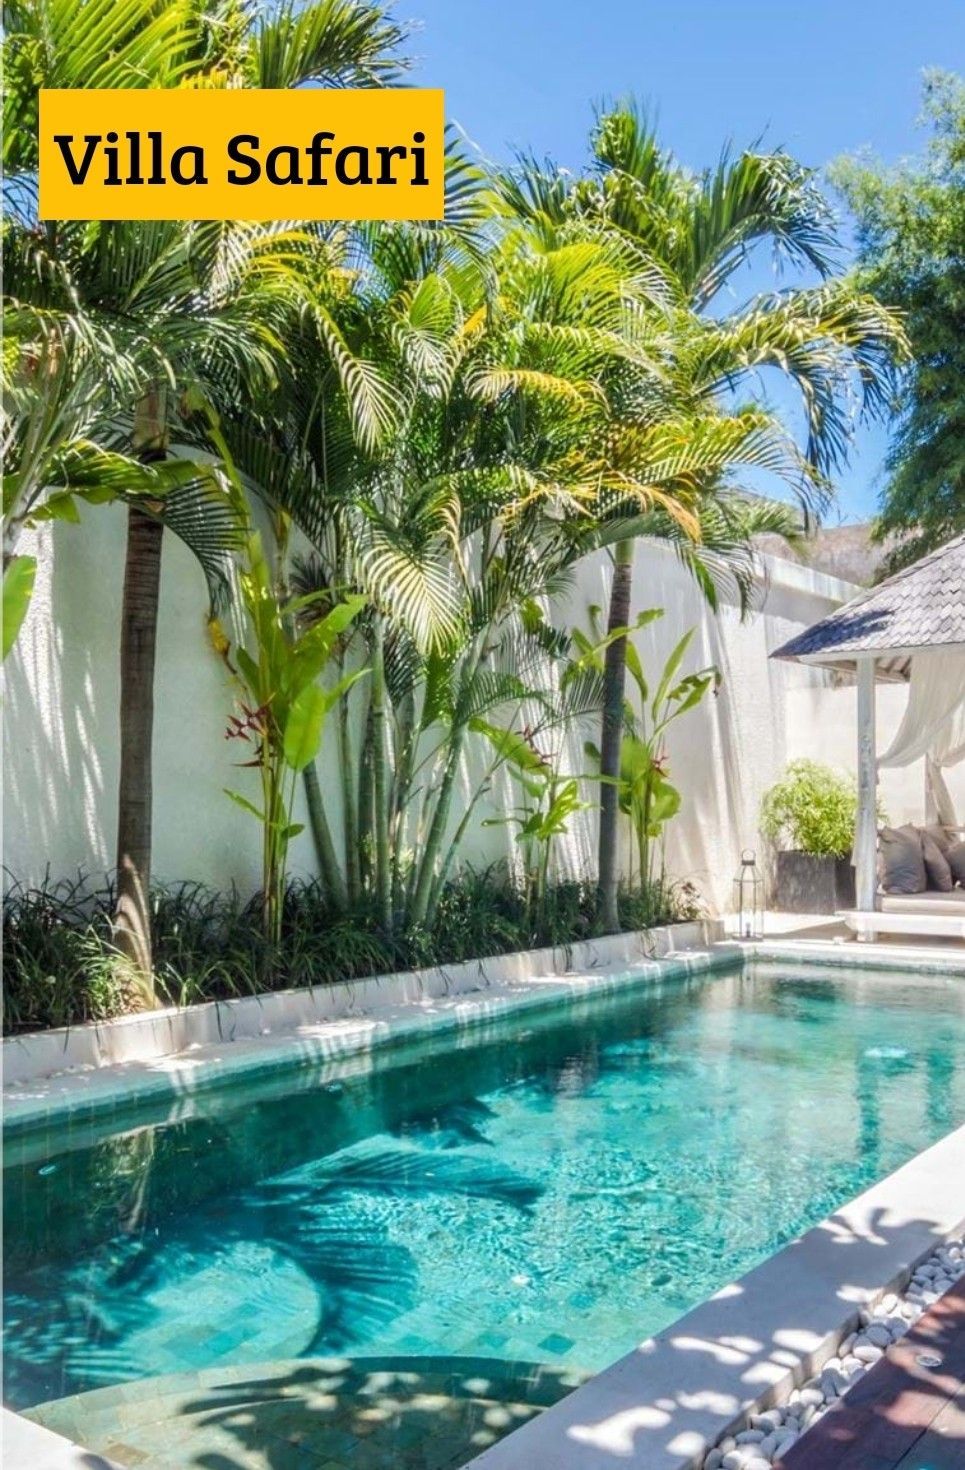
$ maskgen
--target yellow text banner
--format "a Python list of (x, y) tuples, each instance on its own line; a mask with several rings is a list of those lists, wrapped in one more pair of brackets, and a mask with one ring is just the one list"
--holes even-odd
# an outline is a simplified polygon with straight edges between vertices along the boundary
[(437, 89), (161, 90), (40, 90), (40, 217), (46, 219), (439, 220), (444, 209), (444, 93)]

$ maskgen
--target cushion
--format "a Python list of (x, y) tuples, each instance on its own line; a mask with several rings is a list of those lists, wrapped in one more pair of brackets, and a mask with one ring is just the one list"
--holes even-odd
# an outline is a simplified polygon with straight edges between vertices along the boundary
[(901, 828), (883, 827), (879, 832), (879, 871), (881, 887), (885, 893), (898, 894), (914, 894), (924, 892), (927, 887), (927, 877), (922, 850), (921, 836), (915, 827), (907, 826)]
[(950, 847), (947, 857), (953, 879), (965, 889), (965, 839)]
[(942, 825), (937, 823), (921, 827), (922, 833), (930, 836), (946, 858), (954, 840)]
[(944, 893), (952, 892), (954, 885), (951, 867), (943, 851), (928, 829), (921, 829), (922, 858), (924, 862), (929, 889)]

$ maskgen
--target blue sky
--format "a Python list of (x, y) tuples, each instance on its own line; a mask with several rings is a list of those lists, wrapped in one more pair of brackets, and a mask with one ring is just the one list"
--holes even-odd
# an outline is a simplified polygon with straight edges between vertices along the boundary
[[(965, 4), (960, 0), (767, 0), (486, 0), (400, 0), (395, 13), (419, 23), (409, 49), (420, 57), (413, 83), (446, 88), (448, 113), (490, 159), (505, 160), (522, 147), (575, 169), (580, 166), (594, 103), (634, 93), (656, 113), (663, 141), (695, 169), (714, 161), (728, 138), (740, 146), (760, 138), (819, 168), (841, 153), (870, 149), (889, 162), (920, 150), (924, 136), (917, 127), (921, 69), (932, 66), (965, 71)], [(879, 429), (860, 430), (851, 466), (839, 477), (839, 516), (845, 520), (864, 519), (874, 508), (886, 435)]]

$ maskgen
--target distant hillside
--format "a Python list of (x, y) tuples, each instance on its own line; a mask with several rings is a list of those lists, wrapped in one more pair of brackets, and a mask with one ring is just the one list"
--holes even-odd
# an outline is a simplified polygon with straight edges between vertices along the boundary
[(759, 548), (767, 554), (802, 562), (824, 573), (864, 586), (873, 582), (889, 549), (888, 545), (872, 544), (870, 537), (870, 524), (861, 524), (823, 528), (806, 545), (801, 553), (792, 552), (781, 538), (769, 535), (758, 538)]

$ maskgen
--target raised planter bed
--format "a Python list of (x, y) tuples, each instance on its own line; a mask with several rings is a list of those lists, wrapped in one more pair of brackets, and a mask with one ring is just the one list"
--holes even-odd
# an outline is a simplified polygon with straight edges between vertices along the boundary
[(3, 1038), (2, 1056), (4, 1085), (27, 1083), (67, 1071), (99, 1069), (120, 1064), (160, 1060), (200, 1046), (238, 1042), (293, 1033), (300, 1028), (368, 1014), (396, 1006), (481, 991), (539, 976), (560, 976), (663, 957), (708, 944), (722, 937), (723, 927), (719, 920), (702, 920), (585, 941), (569, 947), (518, 952), (446, 966), (378, 976), (333, 985), (272, 992), (254, 996), (128, 1015), (105, 1021)]

